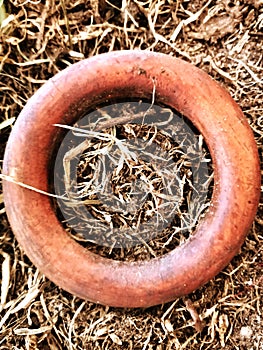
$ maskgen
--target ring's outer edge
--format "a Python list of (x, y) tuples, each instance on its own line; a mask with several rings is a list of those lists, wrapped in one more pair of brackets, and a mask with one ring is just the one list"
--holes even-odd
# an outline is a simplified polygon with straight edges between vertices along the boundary
[(45, 275), (62, 288), (82, 298), (108, 305), (122, 307), (144, 307), (166, 302), (195, 290), (212, 278), (225, 267), (241, 247), (252, 223), (258, 206), (260, 189), (260, 172), (258, 152), (251, 129), (239, 107), (225, 90), (205, 73), (188, 63), (164, 54), (133, 50), (103, 54), (80, 62), (69, 67), (55, 76), (42, 86), (28, 102), (18, 118), (9, 138), (4, 159), (3, 173), (19, 181), (45, 191), (49, 190), (48, 177), (50, 157), (60, 130), (53, 124), (73, 124), (88, 107), (104, 100), (129, 96), (151, 98), (154, 85), (156, 100), (174, 108), (191, 120), (203, 135), (211, 153), (215, 170), (214, 192), (209, 211), (201, 221), (191, 239), (166, 255), (152, 260), (129, 263), (106, 259), (87, 251), (68, 236), (58, 221), (49, 198), (36, 192), (26, 189), (7, 181), (3, 181), (3, 190), (7, 215), (13, 230), (19, 242), (30, 259)]

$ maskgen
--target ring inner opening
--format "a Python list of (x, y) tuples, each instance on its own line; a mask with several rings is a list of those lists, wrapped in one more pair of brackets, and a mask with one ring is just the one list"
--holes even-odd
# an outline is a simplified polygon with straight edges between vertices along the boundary
[(70, 127), (60, 143), (54, 162), (54, 171), (51, 181), (51, 187), (60, 198), (53, 201), (54, 209), (67, 234), (88, 250), (107, 258), (125, 261), (148, 260), (165, 254), (182, 244), (193, 234), (198, 224), (204, 217), (209, 207), (213, 191), (213, 164), (208, 148), (202, 136), (189, 120), (168, 106), (139, 99), (128, 99), (124, 100), (112, 100), (89, 111)]

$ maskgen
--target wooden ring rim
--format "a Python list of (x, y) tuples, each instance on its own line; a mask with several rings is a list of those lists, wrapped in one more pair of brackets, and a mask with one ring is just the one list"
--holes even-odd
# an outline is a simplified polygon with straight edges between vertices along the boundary
[(191, 120), (203, 135), (211, 153), (215, 170), (215, 182), (213, 196), (209, 211), (201, 221), (192, 237), (184, 244), (163, 256), (152, 260), (129, 263), (106, 259), (87, 251), (67, 235), (56, 217), (49, 198), (45, 196), (7, 181), (3, 181), (3, 187), (6, 210), (12, 228), (20, 244), (33, 263), (49, 278), (58, 285), (75, 295), (91, 301), (118, 307), (145, 307), (170, 301), (179, 296), (185, 295), (195, 290), (212, 278), (226, 266), (240, 248), (254, 219), (259, 201), (260, 185), (260, 171), (258, 154), (252, 131), (240, 109), (227, 92), (204, 72), (184, 61), (164, 54), (133, 50), (102, 54), (82, 61), (69, 67), (55, 76), (42, 86), (28, 102), (22, 111), (11, 133), (7, 146), (4, 159), (3, 173), (15, 179), (48, 192), (48, 176), (50, 161), (60, 130), (52, 125), (57, 123), (72, 124), (89, 108), (97, 103), (114, 98), (128, 97), (151, 98), (154, 81), (156, 100), (175, 109)]

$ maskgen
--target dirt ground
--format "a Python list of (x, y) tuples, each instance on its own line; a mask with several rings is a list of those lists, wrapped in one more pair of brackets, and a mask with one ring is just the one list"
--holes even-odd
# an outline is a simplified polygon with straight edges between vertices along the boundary
[[(181, 58), (204, 70), (225, 87), (241, 107), (253, 130), (260, 154), (261, 166), (263, 170), (263, 73), (263, 0), (257, 0), (202, 0), (92, 1), (50, 0), (44, 1), (8, 0), (0, 8), (0, 20), (2, 24), (0, 31), (0, 170), (7, 140), (13, 124), (27, 101), (45, 81), (68, 66), (83, 59), (108, 51), (140, 48), (165, 53)], [(181, 298), (169, 303), (145, 309), (121, 309), (103, 306), (79, 299), (62, 290), (42, 275), (32, 264), (16, 241), (6, 216), (2, 193), (0, 188), (0, 235), (1, 290), (0, 349), (140, 349), (144, 350), (181, 349), (263, 349), (263, 233), (263, 199), (262, 195), (256, 218), (241, 251), (221, 273), (203, 287), (185, 298)], [(196, 321), (198, 315), (202, 324)]]

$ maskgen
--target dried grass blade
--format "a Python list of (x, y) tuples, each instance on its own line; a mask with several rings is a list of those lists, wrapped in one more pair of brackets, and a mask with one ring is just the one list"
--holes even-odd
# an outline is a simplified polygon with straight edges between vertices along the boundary
[(0, 130), (1, 130), (12, 125), (14, 122), (16, 118), (14, 117), (11, 118), (6, 120), (4, 120), (4, 121), (0, 123)]
[(7, 297), (9, 288), (10, 280), (10, 258), (9, 254), (3, 252), (2, 255), (4, 258), (4, 260), (2, 264), (2, 272), (1, 291), (1, 300), (0, 311), (2, 310), (6, 302)]

